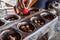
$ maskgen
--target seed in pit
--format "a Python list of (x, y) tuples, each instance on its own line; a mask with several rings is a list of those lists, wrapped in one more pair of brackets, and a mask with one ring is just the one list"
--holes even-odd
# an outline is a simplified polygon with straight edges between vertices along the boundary
[[(31, 24), (24, 24), (24, 26), (20, 26), (19, 29), (24, 32), (29, 32), (29, 31), (32, 32), (34, 30), (34, 26)], [(21, 29), (21, 27), (22, 27), (22, 28)], [(31, 30), (32, 30), (32, 31), (31, 31)]]
[(40, 23), (40, 20), (37, 21)]
[(29, 28), (29, 25), (26, 25), (26, 28)]
[(37, 19), (36, 21), (35, 19), (35, 23), (38, 23)]
[(36, 25), (40, 25), (40, 20), (34, 20), (34, 21)]
[(12, 37), (11, 35), (9, 36), (11, 40), (15, 40), (16, 38), (17, 37)]
[(45, 23), (41, 22), (41, 26), (42, 25)]
[(37, 25), (40, 25), (40, 23), (37, 23)]
[(32, 30), (29, 30), (29, 32), (32, 32)]
[(21, 26), (22, 29), (26, 28), (24, 27), (26, 26)]

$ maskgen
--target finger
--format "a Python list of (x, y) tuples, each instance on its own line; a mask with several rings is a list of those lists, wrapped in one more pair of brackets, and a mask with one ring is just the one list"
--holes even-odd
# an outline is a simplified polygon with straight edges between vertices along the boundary
[(21, 5), (22, 3), (23, 8), (25, 8), (24, 0), (21, 0)]
[(21, 9), (23, 8), (21, 1), (22, 0), (18, 0), (16, 6)]

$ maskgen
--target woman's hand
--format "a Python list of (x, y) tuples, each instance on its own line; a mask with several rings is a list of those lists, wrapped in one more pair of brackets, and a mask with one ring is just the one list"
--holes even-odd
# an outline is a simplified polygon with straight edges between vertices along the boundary
[(28, 9), (31, 2), (31, 0), (18, 0), (16, 6), (14, 7), (15, 13), (21, 14), (21, 12), (26, 13), (24, 14), (28, 13)]

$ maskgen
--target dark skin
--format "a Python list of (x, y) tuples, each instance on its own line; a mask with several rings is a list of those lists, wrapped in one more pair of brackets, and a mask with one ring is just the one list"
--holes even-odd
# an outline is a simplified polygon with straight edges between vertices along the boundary
[(15, 4), (14, 9), (15, 13), (20, 14), (18, 13), (22, 14), (22, 10), (25, 8), (28, 8), (31, 0), (24, 0), (26, 1), (22, 0), (18, 0), (16, 6)]

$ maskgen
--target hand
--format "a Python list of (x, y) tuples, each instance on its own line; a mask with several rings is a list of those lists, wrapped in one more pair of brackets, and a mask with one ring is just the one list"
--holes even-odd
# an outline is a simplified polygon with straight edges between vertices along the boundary
[[(26, 7), (28, 10), (29, 6), (30, 2), (31, 4), (31, 0), (18, 0), (16, 6), (14, 7), (15, 13), (20, 13), (25, 9), (26, 11)], [(28, 11), (27, 10), (27, 12), (28, 12)]]

